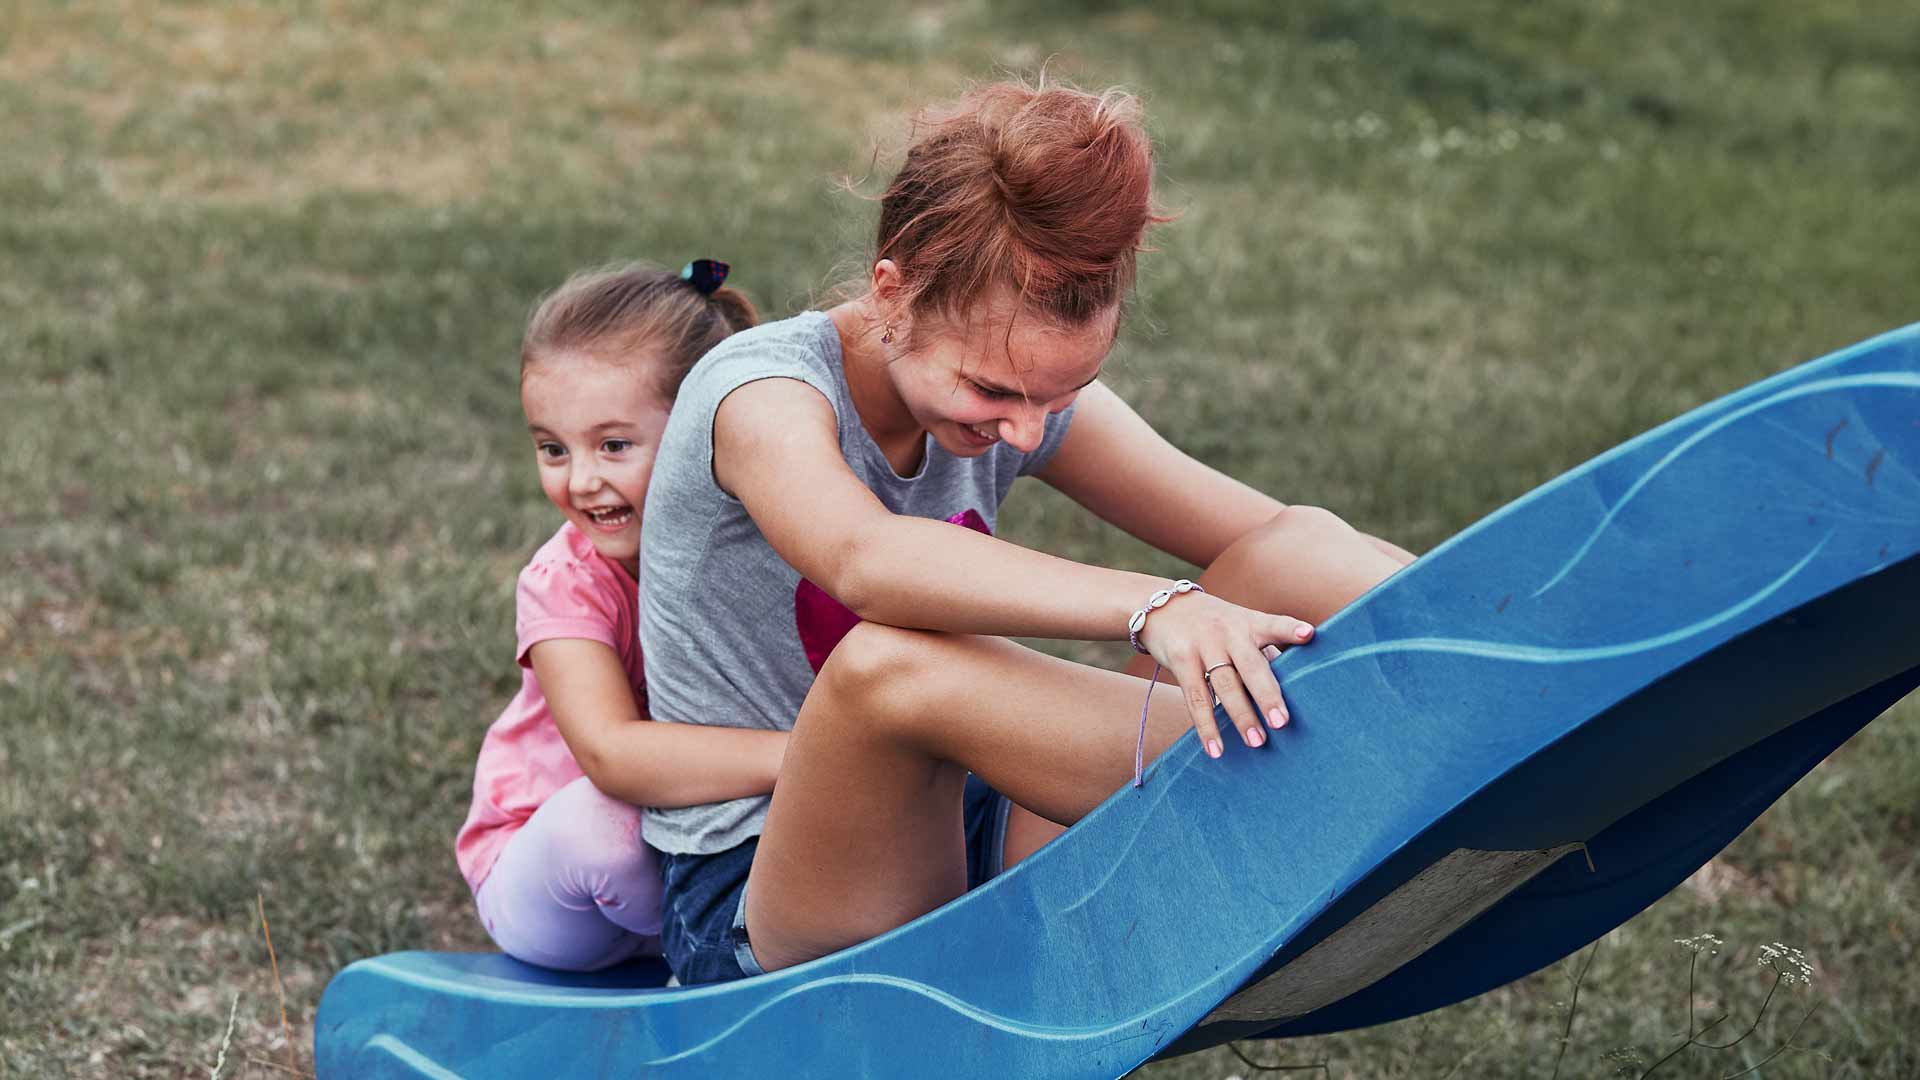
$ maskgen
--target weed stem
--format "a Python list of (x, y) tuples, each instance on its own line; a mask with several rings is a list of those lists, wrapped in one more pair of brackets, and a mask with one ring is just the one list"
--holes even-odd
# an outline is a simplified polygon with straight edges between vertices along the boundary
[(1577, 1012), (1580, 989), (1605, 935), (1595, 940), (1574, 980), (1567, 1018), (1556, 1057), (1552, 1074), (1552, 1080), (1557, 1080), (1571, 1035), (1572, 1030)]

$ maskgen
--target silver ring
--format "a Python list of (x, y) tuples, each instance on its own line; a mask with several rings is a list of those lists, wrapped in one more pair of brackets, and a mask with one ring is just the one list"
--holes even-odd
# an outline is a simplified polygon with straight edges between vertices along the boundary
[(1224, 667), (1232, 667), (1234, 663), (1230, 660), (1218, 663), (1203, 669), (1203, 682), (1207, 687), (1210, 695), (1216, 704), (1221, 700), (1217, 690), (1212, 686), (1211, 677), (1212, 672)]

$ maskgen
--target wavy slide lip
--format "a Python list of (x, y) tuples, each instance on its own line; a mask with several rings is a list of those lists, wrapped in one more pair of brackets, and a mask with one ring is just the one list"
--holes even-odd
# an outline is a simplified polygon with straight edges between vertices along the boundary
[[(1295, 713), (1279, 752), (1204, 762), (1189, 738), (1156, 761), (1144, 789), (1123, 789), (1058, 842), (966, 898), (856, 948), (758, 980), (662, 991), (658, 966), (575, 981), (494, 958), (404, 954), (353, 964), (329, 985), (315, 1029), (322, 1076), (733, 1075), (809, 1070), (847, 1076), (926, 1075), (928, 1046), (963, 1048), (969, 1075), (1118, 1076), (1147, 1058), (1264, 1031), (1328, 1030), (1380, 1022), (1470, 995), (1556, 960), (1623, 920), (1709, 856), (1829, 748), (1912, 687), (1900, 682), (1920, 658), (1920, 364), (1920, 327), (1895, 332), (1771, 378), (1644, 434), (1488, 516), (1321, 626), (1317, 642), (1276, 661)], [(1459, 905), (1384, 964), (1364, 950), (1288, 997), (1227, 999), (1268, 982), (1458, 852), (1542, 852)], [(1227, 809), (1267, 801), (1313, 807), (1313, 827), (1282, 832)], [(1237, 916), (1196, 931), (1193, 913), (1232, 908)], [(1546, 857), (1586, 843), (1596, 861)]]

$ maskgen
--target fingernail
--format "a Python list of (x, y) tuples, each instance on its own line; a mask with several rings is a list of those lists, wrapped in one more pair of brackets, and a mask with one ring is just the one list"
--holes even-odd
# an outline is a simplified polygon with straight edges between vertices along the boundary
[(1286, 714), (1278, 708), (1268, 710), (1267, 719), (1269, 724), (1272, 728), (1277, 729), (1285, 725), (1288, 719)]
[(1244, 731), (1246, 743), (1251, 747), (1260, 747), (1265, 741), (1264, 732), (1257, 726), (1251, 726)]
[(1209, 756), (1216, 759), (1220, 758), (1222, 753), (1222, 746), (1219, 740), (1215, 739), (1211, 739), (1206, 742), (1206, 750)]
[(1311, 637), (1314, 632), (1314, 628), (1310, 625), (1301, 625), (1296, 630), (1296, 637), (1303, 641)]

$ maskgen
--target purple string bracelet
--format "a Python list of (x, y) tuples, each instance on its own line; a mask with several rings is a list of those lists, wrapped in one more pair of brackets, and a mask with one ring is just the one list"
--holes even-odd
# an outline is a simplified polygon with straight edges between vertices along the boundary
[(1162, 666), (1156, 661), (1142, 708), (1134, 758), (1134, 770), (1133, 787), (1138, 788), (1143, 786), (1144, 743), (1151, 697)]

